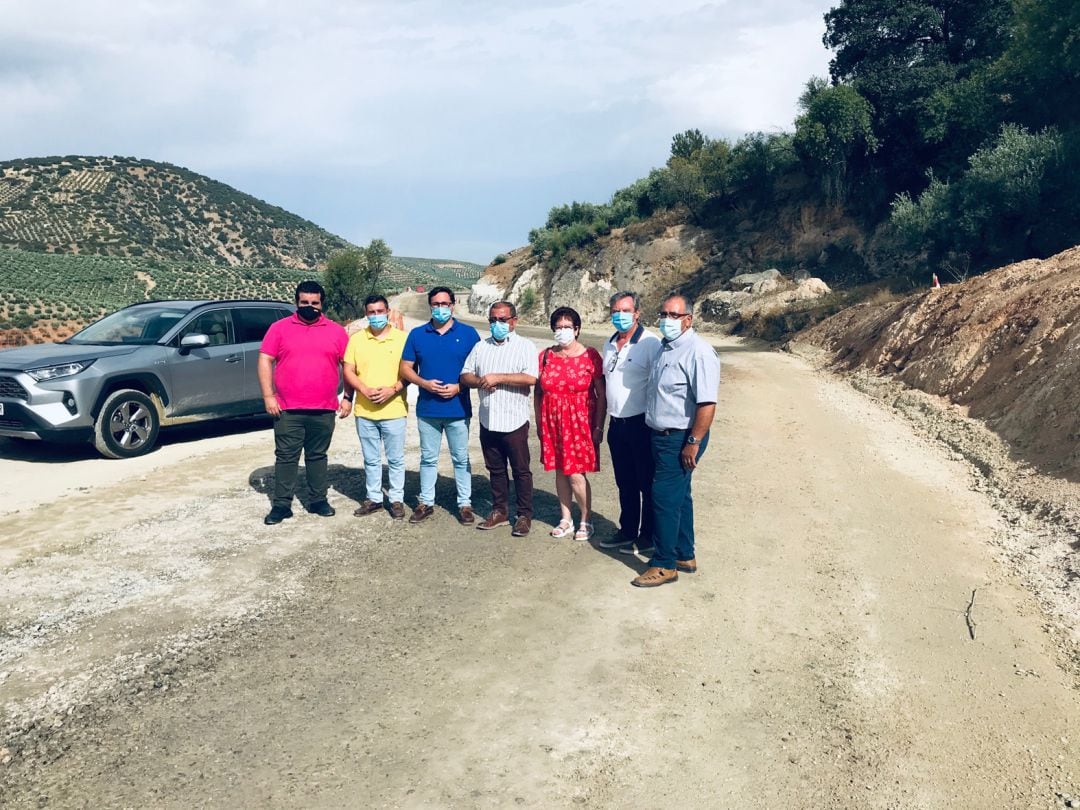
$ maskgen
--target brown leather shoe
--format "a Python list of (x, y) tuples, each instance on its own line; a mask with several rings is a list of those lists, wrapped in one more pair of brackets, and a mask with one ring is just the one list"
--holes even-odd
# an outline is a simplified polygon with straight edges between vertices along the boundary
[(669, 569), (654, 567), (650, 567), (643, 573), (634, 579), (631, 584), (635, 586), (644, 588), (655, 587), (671, 582), (677, 581), (678, 577), (678, 572), (674, 569)]
[(434, 514), (434, 510), (433, 506), (421, 503), (418, 504), (409, 519), (409, 523), (414, 524), (420, 523), (430, 517)]
[(490, 530), (505, 525), (509, 525), (509, 521), (507, 516), (500, 512), (492, 512), (487, 519), (477, 525), (477, 530)]
[(390, 504), (390, 514), (393, 519), (398, 520), (404, 519), (406, 512), (404, 504), (401, 502), (394, 502)]
[(516, 521), (511, 532), (512, 536), (519, 537), (527, 536), (529, 534), (531, 527), (531, 518), (519, 517)]
[(696, 562), (696, 558), (692, 559), (686, 560), (676, 560), (676, 569), (681, 572), (688, 573), (696, 573), (698, 567)]
[(465, 506), (459, 507), (458, 518), (459, 523), (463, 525), (470, 526), (475, 524), (475, 515), (471, 506)]
[(377, 503), (366, 498), (353, 513), (354, 516), (360, 517), (372, 514), (382, 510), (383, 507), (381, 503)]

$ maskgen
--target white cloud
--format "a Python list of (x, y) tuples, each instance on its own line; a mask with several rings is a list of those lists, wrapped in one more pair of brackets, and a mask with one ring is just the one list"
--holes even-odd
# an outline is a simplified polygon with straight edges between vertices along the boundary
[[(694, 125), (714, 135), (790, 126), (799, 89), (811, 74), (824, 72), (828, 59), (819, 39), (827, 0), (763, 0), (755, 4), (693, 0), (536, 0), (512, 2), (414, 0), (410, 2), (315, 0), (300, 5), (279, 0), (116, 2), (111, 0), (7, 4), (0, 26), (0, 159), (48, 154), (121, 154), (167, 160), (218, 176), (310, 174), (332, 178), (396, 177), (411, 187), (429, 181), (513, 188), (558, 174), (581, 181), (566, 188), (566, 199), (595, 184), (596, 174), (634, 177), (663, 162), (672, 133)], [(475, 200), (478, 214), (471, 234), (454, 234), (459, 244), (490, 242), (490, 223), (499, 219), (498, 200)], [(519, 238), (536, 222), (522, 222)]]
[(673, 118), (686, 121), (704, 130), (717, 130), (729, 133), (791, 129), (798, 97), (811, 75), (828, 76), (828, 56), (823, 48), (807, 47), (807, 43), (820, 42), (825, 26), (819, 17), (762, 28), (740, 30), (737, 40), (739, 46), (716, 60), (685, 66), (650, 85), (650, 97)]

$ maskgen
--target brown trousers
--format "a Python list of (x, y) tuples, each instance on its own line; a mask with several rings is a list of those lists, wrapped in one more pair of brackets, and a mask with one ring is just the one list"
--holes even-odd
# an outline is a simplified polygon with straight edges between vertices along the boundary
[(480, 425), (480, 441), (486, 467), (489, 473), (493, 505), (492, 510), (509, 516), (508, 505), (509, 489), (508, 463), (513, 475), (517, 505), (517, 518), (525, 517), (531, 520), (533, 515), (533, 484), (530, 466), (529, 431), (531, 425), (527, 422), (519, 428), (510, 432), (491, 431)]

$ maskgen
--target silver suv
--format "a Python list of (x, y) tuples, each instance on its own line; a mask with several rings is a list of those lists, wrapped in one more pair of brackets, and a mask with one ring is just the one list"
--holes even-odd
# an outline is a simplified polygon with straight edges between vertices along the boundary
[(134, 304), (93, 323), (63, 343), (34, 345), (0, 351), (0, 436), (70, 442), (89, 441), (107, 458), (136, 457), (155, 448), (161, 426), (194, 421), (265, 413), (257, 377), (258, 350), (264, 334), (272, 323), (295, 312), (295, 306), (284, 302), (247, 300), (239, 301), (159, 301)]

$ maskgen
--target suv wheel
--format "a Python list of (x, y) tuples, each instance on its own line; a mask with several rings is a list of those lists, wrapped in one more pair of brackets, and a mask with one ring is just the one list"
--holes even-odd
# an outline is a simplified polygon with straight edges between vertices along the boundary
[(95, 422), (93, 444), (101, 454), (110, 458), (128, 458), (145, 454), (154, 448), (157, 441), (160, 425), (157, 409), (148, 396), (137, 390), (123, 389), (114, 392), (107, 397)]

